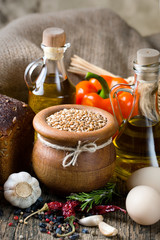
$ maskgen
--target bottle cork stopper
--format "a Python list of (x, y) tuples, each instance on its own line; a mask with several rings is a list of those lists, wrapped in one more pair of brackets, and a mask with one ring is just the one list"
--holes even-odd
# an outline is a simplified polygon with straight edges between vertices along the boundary
[(61, 47), (65, 45), (66, 39), (66, 35), (63, 29), (59, 28), (51, 27), (53, 28), (48, 28), (43, 31), (43, 33), (42, 44), (46, 46), (47, 47)]
[(158, 50), (147, 48), (143, 49), (141, 49), (137, 51), (137, 64), (142, 65), (148, 65), (158, 63), (159, 61), (160, 54)]

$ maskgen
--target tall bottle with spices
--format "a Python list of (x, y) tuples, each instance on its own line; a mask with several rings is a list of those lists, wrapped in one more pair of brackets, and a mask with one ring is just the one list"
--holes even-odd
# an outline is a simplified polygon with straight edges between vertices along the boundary
[[(29, 90), (28, 102), (31, 107), (36, 114), (41, 110), (50, 106), (56, 105), (65, 104), (75, 103), (75, 94), (76, 92), (75, 87), (72, 83), (68, 78), (66, 72), (63, 59), (64, 59), (64, 54), (66, 50), (70, 45), (68, 42), (66, 45), (66, 36), (64, 30), (60, 28), (48, 28), (43, 31), (43, 37), (41, 46), (44, 52), (44, 56), (41, 58), (36, 60), (27, 66), (26, 70), (24, 75), (25, 81)], [(35, 72), (39, 72), (38, 77), (34, 78)]]
[(118, 86), (117, 85), (111, 90), (110, 97), (114, 111), (115, 117), (121, 115), (123, 118), (121, 109), (117, 110), (114, 105), (117, 94), (122, 91), (130, 92), (134, 97), (132, 109), (130, 115), (128, 119), (123, 119), (120, 129), (118, 135), (114, 138), (113, 142), (116, 148), (116, 172), (117, 176), (124, 180), (126, 180), (131, 173), (140, 168), (149, 166), (160, 167), (160, 123), (158, 91), (159, 80), (160, 64), (159, 60), (160, 54), (158, 50), (152, 49), (140, 49), (137, 53), (137, 59), (134, 63), (135, 80), (134, 84), (127, 88), (122, 84)]

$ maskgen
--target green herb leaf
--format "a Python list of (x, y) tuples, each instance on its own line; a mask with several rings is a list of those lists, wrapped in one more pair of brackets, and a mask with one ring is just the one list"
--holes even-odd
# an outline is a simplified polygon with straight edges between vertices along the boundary
[(67, 199), (72, 200), (76, 200), (80, 202), (81, 202), (81, 208), (83, 211), (86, 207), (88, 212), (91, 208), (92, 210), (93, 205), (99, 205), (103, 203), (104, 202), (106, 204), (112, 200), (113, 195), (120, 195), (115, 191), (116, 185), (115, 183), (107, 183), (105, 187), (101, 189), (95, 190), (88, 193), (83, 192), (81, 193), (75, 194), (71, 194), (71, 195), (67, 197)]

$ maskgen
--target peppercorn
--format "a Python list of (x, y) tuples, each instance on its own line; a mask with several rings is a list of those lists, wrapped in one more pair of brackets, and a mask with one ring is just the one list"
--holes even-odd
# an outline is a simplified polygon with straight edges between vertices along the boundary
[(62, 234), (62, 231), (60, 227), (59, 226), (56, 230), (56, 234)]
[(49, 224), (52, 225), (55, 223), (52, 221), (50, 221)]
[(82, 233), (88, 234), (89, 233), (88, 229), (82, 229)]
[(24, 213), (23, 216), (23, 218), (25, 218), (30, 214), (28, 213)]
[(15, 209), (14, 214), (14, 215), (18, 215), (19, 216), (20, 215), (22, 210), (18, 208), (19, 209)]
[(40, 222), (39, 227), (45, 228), (47, 225), (48, 224), (42, 223), (41, 224)]
[(69, 239), (74, 240), (78, 239), (79, 238), (79, 234), (77, 233), (72, 234), (74, 235), (69, 236)]
[(52, 225), (49, 225), (49, 229), (47, 229), (51, 232), (53, 232), (53, 228)]
[(43, 233), (46, 233), (47, 231), (47, 229), (46, 228), (42, 228), (39, 230)]
[(49, 230), (49, 225), (48, 226), (47, 224), (46, 229)]
[(7, 226), (13, 226), (13, 223), (11, 222), (7, 224), (9, 225)]
[(56, 230), (58, 226), (56, 225), (54, 225), (53, 229)]
[(61, 228), (62, 232), (65, 232), (65, 229), (63, 225)]
[(26, 213), (30, 213), (31, 211), (31, 207), (29, 207), (25, 209), (25, 211)]
[(44, 220), (48, 223), (51, 221), (49, 220), (51, 219), (47, 218)]
[(42, 215), (38, 215), (39, 220), (42, 220), (43, 219)]

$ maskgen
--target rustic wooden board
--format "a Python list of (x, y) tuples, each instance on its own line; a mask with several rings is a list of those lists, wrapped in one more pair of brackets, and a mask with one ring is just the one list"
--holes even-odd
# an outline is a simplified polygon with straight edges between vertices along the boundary
[[(118, 211), (117, 212), (109, 213), (105, 215), (105, 221), (118, 229), (119, 233), (117, 236), (110, 238), (105, 237), (99, 232), (98, 228), (94, 227), (86, 228), (89, 230), (89, 234), (81, 233), (82, 228), (85, 228), (80, 226), (80, 239), (89, 240), (101, 240), (105, 239), (122, 240), (160, 240), (160, 221), (152, 226), (141, 226), (135, 223), (130, 219), (128, 215)], [(0, 219), (0, 239), (7, 240), (21, 240), (19, 239), (28, 240), (42, 240), (58, 239), (53, 237), (54, 234), (50, 235), (43, 233), (41, 233), (38, 226), (40, 222), (38, 219), (32, 218), (29, 220), (28, 225), (26, 225), (19, 223), (15, 223), (14, 226), (8, 226), (8, 222), (14, 222), (13, 217), (14, 208), (10, 204), (5, 201), (3, 197), (3, 193), (1, 191), (0, 200), (0, 208), (3, 209), (4, 215)], [(51, 194), (46, 194), (42, 196), (45, 199), (60, 200), (58, 201), (66, 200), (55, 196)], [(114, 203), (114, 204), (124, 208), (125, 198), (118, 198)], [(150, 211), (150, 209), (147, 210)], [(65, 238), (68, 239), (70, 238)]]

